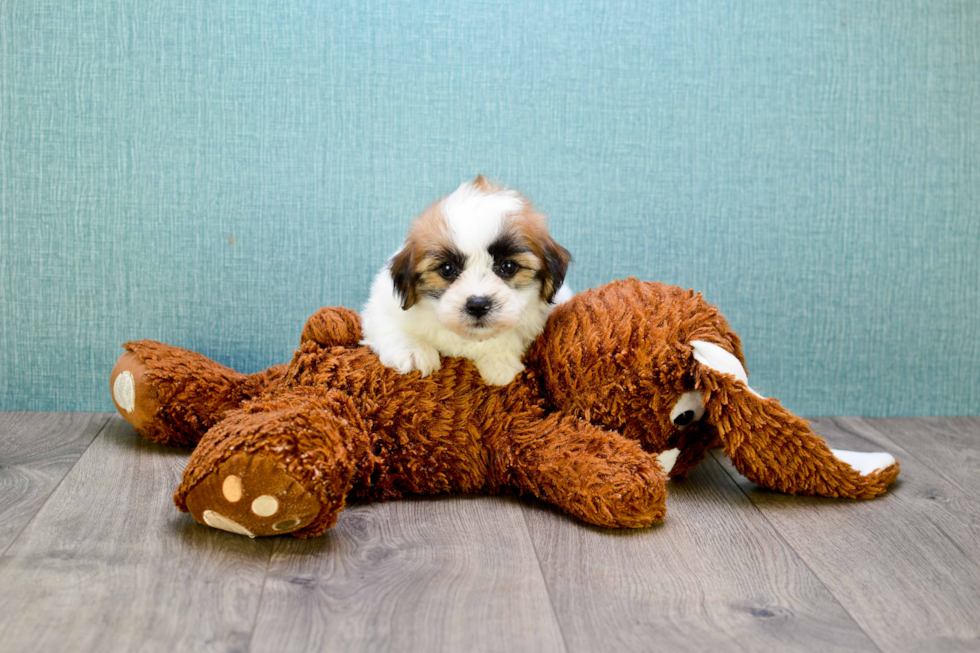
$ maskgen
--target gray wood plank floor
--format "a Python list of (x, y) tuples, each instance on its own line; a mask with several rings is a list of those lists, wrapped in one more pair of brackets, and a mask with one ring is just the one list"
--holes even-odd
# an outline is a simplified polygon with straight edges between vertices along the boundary
[(31, 520), (109, 419), (109, 414), (77, 413), (30, 413), (0, 412), (0, 552), (4, 552)]
[(171, 497), (189, 453), (144, 442), (117, 416), (108, 414), (0, 413), (0, 651), (216, 650), (225, 651), (563, 651), (734, 650), (980, 651), (980, 418), (820, 419), (813, 426), (837, 448), (892, 451), (904, 469), (893, 491), (878, 500), (859, 502), (793, 497), (761, 490), (738, 475), (720, 452), (714, 452), (688, 479), (671, 483), (666, 523), (647, 530), (618, 532), (589, 527), (533, 499), (506, 497), (436, 497), (351, 506), (328, 535), (307, 542), (288, 537), (253, 540), (199, 526), (173, 507)]

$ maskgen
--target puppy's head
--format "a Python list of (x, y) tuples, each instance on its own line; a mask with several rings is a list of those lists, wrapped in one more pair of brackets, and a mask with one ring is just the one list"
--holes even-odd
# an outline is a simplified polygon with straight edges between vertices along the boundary
[(533, 306), (549, 304), (562, 284), (571, 258), (568, 252), (548, 235), (546, 217), (535, 210), (532, 204), (518, 192), (495, 184), (479, 176), (429, 207), (415, 222), (403, 247), (390, 262), (390, 269), (395, 289), (405, 310), (418, 305), (431, 309), (444, 327), (467, 339), (482, 340), (494, 336), (516, 324)]

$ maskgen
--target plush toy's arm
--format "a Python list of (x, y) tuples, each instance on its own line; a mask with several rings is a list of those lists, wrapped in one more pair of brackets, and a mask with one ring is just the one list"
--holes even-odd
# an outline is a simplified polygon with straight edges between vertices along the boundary
[(790, 413), (777, 400), (762, 398), (750, 388), (737, 359), (712, 343), (693, 343), (696, 361), (696, 386), (705, 394), (706, 419), (716, 427), (727, 455), (741, 474), (762, 487), (793, 494), (851, 498), (872, 498), (884, 493), (899, 473), (899, 464), (888, 453), (867, 453), (833, 450), (808, 427), (808, 422)]
[(576, 418), (552, 415), (542, 419), (536, 416), (511, 414), (494, 449), (501, 452), (502, 475), (519, 488), (557, 506), (589, 523), (607, 527), (644, 527), (662, 521), (665, 515), (665, 475), (661, 465), (672, 466), (677, 452), (663, 452), (660, 466), (656, 456), (644, 452), (638, 443), (613, 432), (603, 430)]
[(355, 311), (342, 307), (322, 308), (307, 320), (301, 336), (301, 345), (307, 341), (313, 341), (324, 347), (356, 347), (362, 338), (361, 325), (359, 316)]
[(110, 376), (110, 389), (117, 411), (146, 438), (164, 444), (183, 446), (192, 445), (229, 410), (237, 407), (244, 401), (256, 396), (279, 379), (285, 373), (285, 366), (277, 366), (252, 375), (241, 374), (194, 352), (148, 340), (124, 343), (125, 351), (115, 364)]

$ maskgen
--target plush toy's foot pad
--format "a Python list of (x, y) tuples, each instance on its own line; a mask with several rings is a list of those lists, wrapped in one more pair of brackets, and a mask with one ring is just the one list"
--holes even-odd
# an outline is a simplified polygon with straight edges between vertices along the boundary
[(196, 520), (211, 527), (251, 537), (284, 534), (296, 531), (310, 524), (321, 510), (320, 503), (292, 477), (268, 458), (255, 454), (238, 453), (218, 465), (217, 469), (197, 484), (187, 495), (186, 507)]
[(126, 351), (117, 361), (110, 375), (110, 385), (113, 402), (121, 416), (138, 430), (142, 430), (152, 423), (158, 407), (158, 401), (152, 385), (145, 380), (146, 365), (140, 357), (132, 352)]
[(847, 464), (853, 469), (863, 476), (876, 472), (880, 472), (889, 468), (896, 463), (895, 458), (890, 454), (883, 452), (867, 453), (843, 450), (831, 449), (831, 453), (839, 460)]
[(665, 475), (669, 475), (677, 461), (680, 451), (677, 447), (660, 452), (657, 456), (657, 461)]

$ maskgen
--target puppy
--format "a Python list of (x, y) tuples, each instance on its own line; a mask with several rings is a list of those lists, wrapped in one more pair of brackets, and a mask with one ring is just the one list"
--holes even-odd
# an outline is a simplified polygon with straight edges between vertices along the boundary
[(521, 193), (492, 183), (481, 175), (427, 208), (413, 224), (404, 244), (375, 278), (368, 301), (361, 314), (364, 345), (370, 346), (384, 365), (405, 374), (417, 369), (425, 376), (440, 368), (440, 355), (471, 358), (488, 384), (507, 385), (524, 368), (521, 360), (531, 342), (540, 334), (554, 305), (572, 296), (562, 285), (571, 258), (567, 250), (550, 238), (545, 219)]

